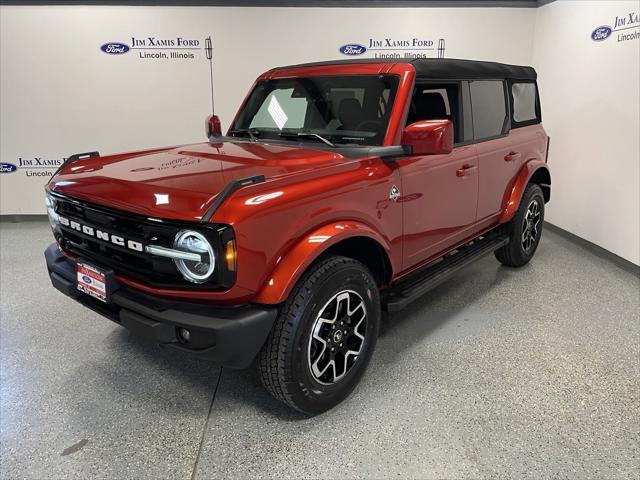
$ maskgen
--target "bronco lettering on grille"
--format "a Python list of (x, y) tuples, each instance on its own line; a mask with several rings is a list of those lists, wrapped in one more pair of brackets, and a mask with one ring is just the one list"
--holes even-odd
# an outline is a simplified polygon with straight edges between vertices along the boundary
[(76, 221), (60, 216), (58, 216), (60, 224), (74, 230), (103, 241), (111, 243), (118, 246), (127, 248), (135, 251), (142, 252), (144, 251), (143, 244), (132, 240), (126, 239), (123, 237), (106, 232), (90, 226), (81, 224)]

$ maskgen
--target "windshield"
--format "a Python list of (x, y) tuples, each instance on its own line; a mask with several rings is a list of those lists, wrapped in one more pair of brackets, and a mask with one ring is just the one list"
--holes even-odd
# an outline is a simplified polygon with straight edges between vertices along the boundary
[(264, 80), (258, 83), (243, 107), (231, 131), (231, 135), (254, 137), (261, 139), (270, 138), (310, 142), (321, 142), (333, 144), (382, 145), (399, 81), (398, 76), (388, 75), (326, 76)]

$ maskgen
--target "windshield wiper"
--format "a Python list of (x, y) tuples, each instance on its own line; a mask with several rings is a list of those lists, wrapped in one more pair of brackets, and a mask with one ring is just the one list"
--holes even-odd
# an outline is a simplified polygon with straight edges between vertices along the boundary
[(279, 135), (282, 137), (308, 137), (315, 138), (321, 141), (331, 147), (336, 149), (336, 145), (324, 137), (319, 134), (311, 132), (281, 132)]
[(229, 132), (231, 135), (235, 136), (238, 134), (248, 134), (250, 138), (254, 142), (258, 140), (257, 136), (260, 134), (260, 131), (255, 129), (236, 129)]

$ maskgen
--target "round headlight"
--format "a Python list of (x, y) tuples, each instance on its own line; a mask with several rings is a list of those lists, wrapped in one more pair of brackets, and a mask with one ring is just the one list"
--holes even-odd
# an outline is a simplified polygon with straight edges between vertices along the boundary
[(200, 255), (200, 261), (178, 259), (174, 259), (175, 264), (186, 280), (195, 283), (201, 283), (207, 280), (211, 276), (214, 271), (215, 265), (215, 257), (213, 249), (211, 245), (203, 235), (194, 231), (182, 231), (177, 234), (174, 244), (175, 249)]
[(57, 226), (58, 222), (58, 215), (55, 211), (55, 200), (51, 197), (48, 194), (45, 198), (45, 203), (46, 205), (48, 218), (51, 226), (54, 230)]

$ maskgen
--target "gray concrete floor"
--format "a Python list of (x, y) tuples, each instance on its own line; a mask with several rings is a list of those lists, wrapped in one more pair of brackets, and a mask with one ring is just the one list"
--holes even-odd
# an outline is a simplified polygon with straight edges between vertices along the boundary
[(51, 288), (41, 252), (52, 239), (47, 224), (41, 223), (0, 224), (0, 395), (0, 477), (5, 478), (342, 478), (470, 478), (505, 477), (638, 478), (640, 474), (640, 279), (547, 230), (533, 263), (518, 271), (506, 269), (489, 256), (464, 271), (403, 312), (386, 320), (370, 368), (354, 394), (336, 409), (315, 418), (305, 418), (285, 408), (263, 391), (254, 372), (223, 370), (180, 353), (163, 350), (74, 303)]

